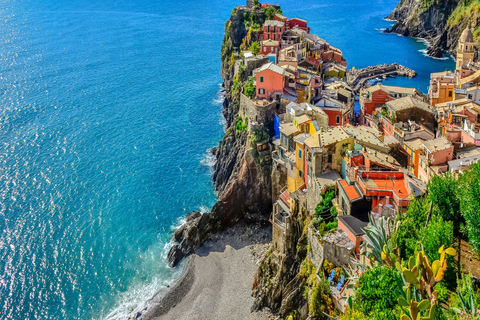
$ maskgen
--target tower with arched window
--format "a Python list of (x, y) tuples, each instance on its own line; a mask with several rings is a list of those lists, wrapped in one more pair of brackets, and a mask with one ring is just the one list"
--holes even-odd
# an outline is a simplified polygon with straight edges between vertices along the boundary
[(457, 49), (457, 58), (456, 69), (462, 77), (462, 71), (469, 62), (473, 62), (475, 50), (474, 49), (474, 42), (472, 29), (468, 27), (462, 32)]

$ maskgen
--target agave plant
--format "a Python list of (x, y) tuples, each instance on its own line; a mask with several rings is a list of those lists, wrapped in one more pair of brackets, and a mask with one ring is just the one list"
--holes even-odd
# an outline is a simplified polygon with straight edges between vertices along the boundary
[(477, 311), (475, 307), (474, 300), (474, 295), (472, 291), (471, 283), (469, 283), (468, 286), (468, 291), (465, 296), (459, 291), (457, 291), (458, 296), (459, 295), (463, 309), (463, 310), (458, 309), (460, 308), (452, 308), (455, 312), (461, 314), (462, 312), (463, 311), (469, 314), (473, 315), (477, 315)]
[(369, 215), (370, 224), (364, 228), (365, 235), (364, 238), (366, 247), (363, 253), (374, 265), (381, 265), (386, 264), (392, 267), (398, 259), (398, 250), (396, 246), (389, 237), (389, 226), (391, 222), (388, 218), (382, 217), (378, 219), (373, 219)]

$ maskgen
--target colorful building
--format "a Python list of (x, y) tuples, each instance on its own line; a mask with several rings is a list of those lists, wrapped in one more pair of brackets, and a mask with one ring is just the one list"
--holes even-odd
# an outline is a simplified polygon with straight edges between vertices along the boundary
[(291, 18), (293, 19), (289, 19), (288, 24), (289, 24), (289, 28), (294, 29), (292, 28), (297, 27), (303, 30), (307, 33), (309, 34), (310, 32), (310, 27), (307, 26), (307, 21), (302, 19), (296, 18)]
[(271, 53), (276, 54), (278, 54), (280, 50), (280, 48), (279, 41), (271, 40), (266, 40), (261, 42), (261, 54), (266, 55), (264, 56), (271, 54)]
[(269, 40), (279, 41), (280, 45), (282, 40), (282, 36), (285, 31), (285, 25), (282, 21), (274, 20), (266, 20), (264, 24), (263, 30), (264, 34), (264, 41)]
[(454, 94), (455, 88), (456, 78), (455, 74), (449, 71), (444, 71), (446, 72), (432, 73), (430, 77), (430, 86), (428, 95), (429, 97), (430, 104), (434, 106), (438, 103), (441, 103), (451, 101), (454, 99)]
[(256, 76), (256, 95), (257, 99), (265, 99), (269, 101), (274, 101), (280, 102), (281, 96), (282, 96), (286, 81), (285, 73), (285, 69), (274, 64), (270, 62), (270, 63), (264, 65), (257, 71)]

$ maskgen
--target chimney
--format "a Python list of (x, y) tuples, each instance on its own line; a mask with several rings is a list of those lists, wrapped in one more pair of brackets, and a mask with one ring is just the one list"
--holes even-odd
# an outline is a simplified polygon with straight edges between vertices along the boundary
[(354, 168), (354, 178), (357, 179), (358, 169), (359, 168)]

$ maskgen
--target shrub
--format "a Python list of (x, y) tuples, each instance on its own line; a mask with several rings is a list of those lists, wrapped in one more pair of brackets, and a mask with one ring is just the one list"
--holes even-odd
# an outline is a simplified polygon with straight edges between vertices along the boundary
[(354, 299), (354, 308), (365, 314), (369, 315), (371, 313), (377, 311), (383, 311), (394, 308), (397, 304), (397, 296), (395, 292), (397, 285), (395, 277), (396, 275), (394, 270), (384, 266), (385, 267), (375, 267), (365, 272), (359, 279), (358, 286), (355, 290)]
[(325, 278), (322, 278), (318, 285), (313, 288), (309, 305), (309, 312), (320, 319), (326, 318), (323, 313), (331, 315), (333, 314), (335, 308), (331, 299), (331, 295), (330, 286), (328, 282)]
[(460, 178), (461, 182), (461, 188), (462, 192), (459, 194), (460, 198), (460, 206), (463, 217), (464, 216), (466, 223), (466, 228), (470, 245), (477, 253), (480, 252), (480, 221), (479, 217), (480, 207), (480, 163), (476, 163), (470, 167), (470, 170), (465, 172)]
[(326, 224), (325, 229), (326, 232), (331, 231), (329, 230), (336, 229), (338, 226), (338, 221), (336, 218), (335, 221), (330, 222)]
[(254, 79), (254, 77), (253, 77), (245, 84), (244, 88), (244, 92), (245, 96), (246, 96), (252, 99), (255, 97), (255, 86), (253, 85)]
[(323, 200), (319, 202), (316, 207), (315, 212), (315, 214), (318, 218), (318, 216), (323, 214), (323, 215), (327, 214), (328, 215), (329, 214), (324, 212), (331, 207), (333, 206), (332, 200), (334, 199), (335, 195), (335, 187), (328, 187), (321, 195)]
[(344, 314), (340, 317), (340, 320), (363, 320), (368, 318), (363, 314), (357, 310), (353, 309), (351, 309), (347, 307)]

